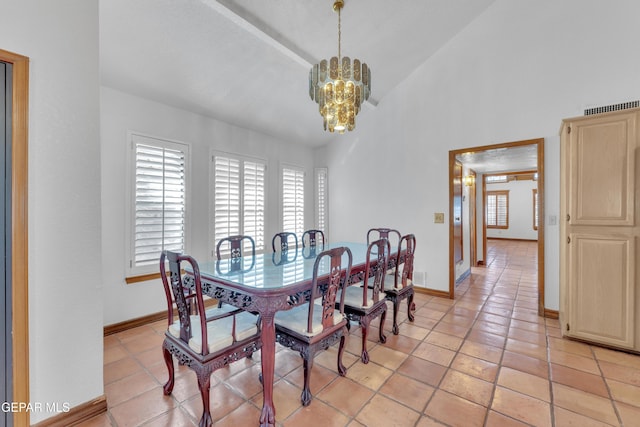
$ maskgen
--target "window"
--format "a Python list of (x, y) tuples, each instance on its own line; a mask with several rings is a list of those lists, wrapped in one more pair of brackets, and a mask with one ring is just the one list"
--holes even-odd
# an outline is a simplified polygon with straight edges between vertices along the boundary
[(316, 168), (315, 171), (316, 206), (315, 228), (322, 231), (328, 240), (328, 168)]
[(282, 231), (293, 232), (300, 236), (304, 231), (304, 171), (300, 169), (286, 166), (282, 170)]
[(487, 191), (487, 198), (486, 208), (487, 212), (487, 228), (498, 228), (505, 229), (509, 227), (508, 209), (509, 203), (509, 190), (502, 190), (500, 191)]
[(131, 242), (128, 274), (133, 275), (156, 272), (158, 268), (157, 264), (162, 250), (185, 251), (187, 218), (187, 183), (188, 145), (184, 144), (135, 134), (131, 134), (133, 157), (133, 181)]
[(534, 230), (538, 230), (538, 221), (539, 216), (538, 211), (539, 213), (538, 204), (538, 194), (537, 189), (532, 189), (533, 195), (533, 228)]
[(508, 178), (507, 175), (489, 175), (485, 177), (485, 182), (488, 183), (501, 183), (508, 182)]
[[(215, 244), (222, 238), (232, 235), (242, 234), (251, 236), (255, 242), (257, 251), (264, 249), (265, 199), (265, 182), (266, 162), (258, 160), (240, 157), (232, 157), (228, 155), (213, 155), (213, 189), (214, 211), (213, 215), (214, 239)], [(223, 249), (221, 256), (228, 255)]]

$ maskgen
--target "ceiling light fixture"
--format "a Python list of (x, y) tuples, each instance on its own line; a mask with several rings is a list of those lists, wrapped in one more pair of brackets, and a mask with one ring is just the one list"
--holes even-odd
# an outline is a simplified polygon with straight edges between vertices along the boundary
[(338, 13), (338, 57), (333, 57), (328, 61), (324, 59), (312, 67), (309, 74), (309, 92), (311, 99), (318, 103), (320, 112), (324, 120), (324, 129), (342, 134), (347, 130), (352, 131), (355, 127), (355, 116), (359, 113), (362, 102), (368, 99), (371, 91), (371, 70), (358, 59), (354, 59), (352, 63), (349, 57), (341, 58), (341, 10), (344, 5), (344, 0), (336, 0), (333, 5), (333, 9)]

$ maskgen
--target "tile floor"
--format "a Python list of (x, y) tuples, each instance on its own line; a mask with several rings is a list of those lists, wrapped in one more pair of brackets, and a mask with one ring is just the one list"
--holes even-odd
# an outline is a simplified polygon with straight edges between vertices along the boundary
[[(359, 361), (360, 343), (359, 329), (353, 326), (344, 359), (348, 371), (346, 377), (338, 377), (335, 366), (336, 350), (332, 348), (318, 355), (312, 373), (313, 400), (310, 406), (302, 407), (299, 401), (302, 367), (300, 356), (282, 347), (277, 354), (275, 393), (278, 426), (453, 426), (640, 426), (640, 357), (560, 338), (559, 321), (536, 316), (536, 243), (491, 241), (487, 268), (474, 268), (471, 276), (458, 286), (456, 301), (419, 294), (415, 298), (417, 307), (415, 323), (406, 322), (406, 304), (398, 337), (388, 332), (386, 344), (376, 343), (377, 332), (373, 330), (369, 344), (371, 362), (366, 366)], [(195, 378), (190, 370), (181, 366), (172, 397), (163, 397), (162, 386), (167, 376), (160, 349), (165, 323), (160, 322), (106, 337), (104, 341), (104, 380), (109, 411), (87, 422), (81, 426), (195, 426), (200, 416), (201, 406)], [(212, 414), (216, 426), (257, 426), (262, 400), (259, 381), (259, 355), (252, 360), (244, 360), (212, 374)], [(391, 329), (388, 319), (384, 329)]]

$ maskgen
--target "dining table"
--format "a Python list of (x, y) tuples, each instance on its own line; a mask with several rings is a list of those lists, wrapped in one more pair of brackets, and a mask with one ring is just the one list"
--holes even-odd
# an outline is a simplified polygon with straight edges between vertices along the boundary
[[(261, 351), (261, 359), (263, 394), (263, 405), (259, 422), (259, 426), (276, 426), (276, 409), (273, 402), (273, 391), (276, 345), (276, 331), (274, 317), (278, 311), (287, 310), (304, 303), (310, 299), (313, 270), (316, 256), (325, 250), (345, 246), (350, 249), (353, 257), (351, 272), (346, 284), (348, 285), (362, 281), (365, 274), (372, 275), (378, 267), (376, 262), (371, 264), (370, 271), (364, 272), (368, 245), (360, 242), (335, 242), (316, 247), (292, 248), (285, 252), (266, 253), (249, 256), (203, 262), (199, 264), (203, 294), (222, 302), (260, 315), (262, 344)], [(330, 265), (327, 259), (319, 264), (318, 277), (318, 286), (322, 289), (327, 284)], [(387, 268), (393, 268), (396, 263), (396, 252), (392, 251)], [(347, 255), (343, 254), (343, 266), (347, 265)], [(191, 272), (186, 270), (186, 278), (192, 277)]]

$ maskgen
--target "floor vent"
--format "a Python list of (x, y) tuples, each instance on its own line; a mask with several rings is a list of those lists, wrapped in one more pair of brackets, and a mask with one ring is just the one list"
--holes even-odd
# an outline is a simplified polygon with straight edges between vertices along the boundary
[(640, 100), (632, 101), (611, 105), (589, 108), (584, 110), (584, 116), (603, 113), (617, 111), (634, 108), (640, 107)]

